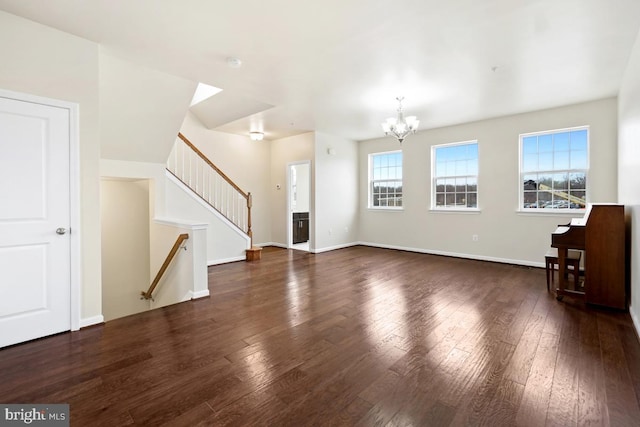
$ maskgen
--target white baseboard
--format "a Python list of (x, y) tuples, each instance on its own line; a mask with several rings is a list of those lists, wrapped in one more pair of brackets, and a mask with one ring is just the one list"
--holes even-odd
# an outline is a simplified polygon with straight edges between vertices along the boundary
[(99, 316), (95, 316), (87, 318), (81, 318), (80, 321), (80, 328), (82, 328), (95, 325), (104, 323), (104, 316), (102, 315), (97, 315)]
[[(370, 242), (363, 242), (361, 241), (310, 250), (311, 253), (320, 253), (359, 245), (373, 247), (406, 251), (420, 253), (445, 256), (468, 259), (485, 261), (524, 266), (542, 268), (544, 268), (544, 261), (536, 262), (516, 259), (492, 257), (473, 254), (469, 254), (425, 249), (376, 243)], [(284, 244), (272, 242), (257, 244), (256, 246), (274, 246), (284, 248), (288, 248)]]
[(208, 289), (207, 290), (203, 290), (195, 292), (192, 292), (191, 299), (197, 299), (207, 297), (211, 296), (210, 295), (210, 293)]
[(341, 249), (356, 246), (362, 244), (358, 242), (352, 242), (350, 243), (342, 244), (329, 247), (319, 248), (315, 248), (317, 249), (310, 250), (310, 252), (315, 253), (320, 253)]
[(246, 259), (246, 256), (240, 256), (236, 257), (232, 257), (224, 259), (208, 260), (207, 262), (207, 266), (210, 266), (222, 264), (233, 262), (242, 261)]
[(287, 245), (285, 244), (274, 242), (264, 242), (262, 243), (258, 243), (253, 245), (255, 246), (262, 247), (271, 246), (278, 247), (282, 248), (287, 249)]
[(433, 250), (429, 250), (421, 248), (415, 248), (366, 242), (358, 242), (359, 245), (374, 247), (407, 251), (427, 254), (438, 255), (460, 258), (493, 262), (518, 265), (534, 267), (544, 268), (544, 261), (536, 262), (522, 260), (503, 258), (491, 257), (472, 254), (468, 254)]

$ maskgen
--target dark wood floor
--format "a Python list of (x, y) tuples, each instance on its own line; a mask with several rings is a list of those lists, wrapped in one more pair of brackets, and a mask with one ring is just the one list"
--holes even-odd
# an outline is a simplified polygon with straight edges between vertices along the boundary
[(273, 248), (264, 249), (262, 261), (221, 265), (209, 269), (211, 297), (112, 321), (107, 324), (0, 350), (0, 403), (70, 403), (72, 426), (159, 425), (185, 426), (206, 425), (272, 426), (389, 425), (445, 426), (449, 425), (530, 426), (640, 425), (640, 346), (628, 315), (588, 308), (567, 298), (561, 303), (546, 292), (544, 270), (363, 247), (355, 247), (316, 255)]

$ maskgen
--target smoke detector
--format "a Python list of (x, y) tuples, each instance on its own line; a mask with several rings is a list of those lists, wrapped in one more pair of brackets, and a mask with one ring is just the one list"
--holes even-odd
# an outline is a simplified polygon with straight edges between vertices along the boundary
[(240, 59), (233, 57), (228, 57), (226, 60), (227, 65), (231, 68), (240, 68), (242, 64), (242, 62)]

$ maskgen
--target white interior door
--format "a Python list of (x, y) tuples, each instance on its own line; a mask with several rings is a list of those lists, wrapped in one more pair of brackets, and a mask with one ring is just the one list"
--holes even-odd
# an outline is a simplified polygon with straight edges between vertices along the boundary
[(71, 329), (70, 186), (70, 113), (68, 109), (0, 97), (0, 347), (38, 338)]

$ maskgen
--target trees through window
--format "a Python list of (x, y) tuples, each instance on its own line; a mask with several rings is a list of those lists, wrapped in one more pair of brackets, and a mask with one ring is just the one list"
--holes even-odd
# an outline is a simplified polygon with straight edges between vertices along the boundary
[(392, 151), (394, 152), (375, 153), (369, 155), (369, 207), (374, 208), (402, 208), (402, 151)]
[(580, 127), (571, 129), (533, 133), (520, 136), (520, 181), (521, 185), (520, 198), (520, 209), (585, 209), (587, 200), (588, 142), (589, 138), (588, 127)]
[(432, 157), (433, 161), (432, 174), (432, 209), (477, 209), (478, 205), (478, 145), (477, 140), (457, 143), (432, 146)]

